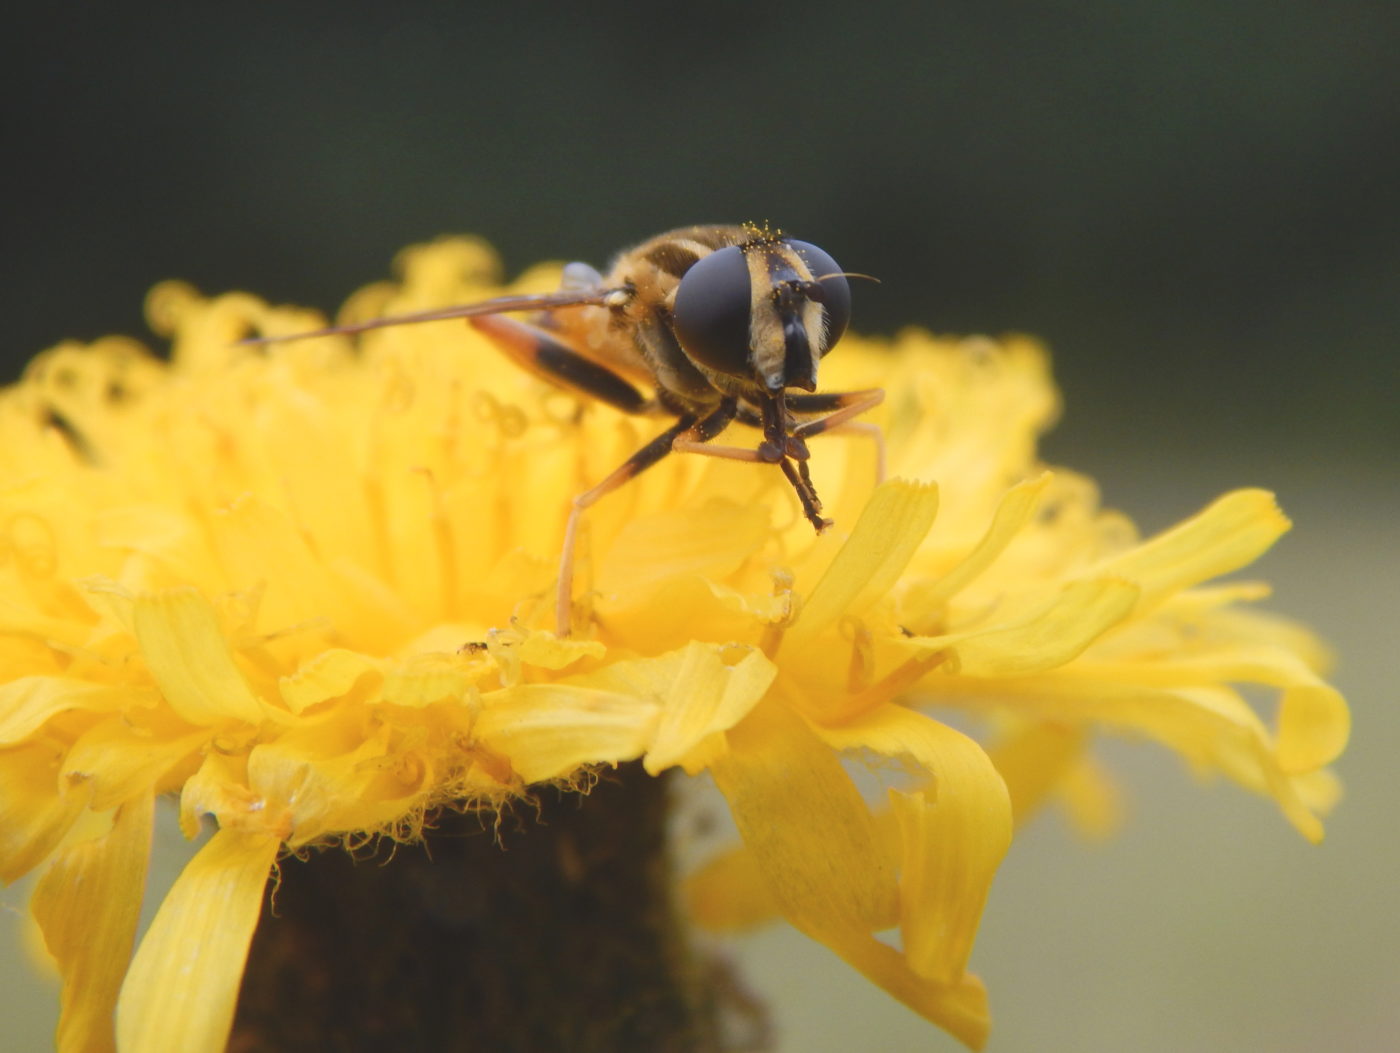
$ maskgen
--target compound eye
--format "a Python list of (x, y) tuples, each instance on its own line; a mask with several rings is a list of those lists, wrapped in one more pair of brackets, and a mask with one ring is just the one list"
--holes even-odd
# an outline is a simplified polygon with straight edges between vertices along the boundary
[(823, 356), (838, 342), (848, 326), (851, 308), (851, 296), (848, 282), (835, 260), (823, 250), (809, 243), (795, 240), (788, 241), (807, 264), (822, 291), (820, 301), (824, 309), (826, 321), (826, 340), (820, 352)]
[(673, 317), (676, 335), (683, 349), (696, 362), (717, 372), (735, 376), (747, 375), (750, 366), (751, 286), (747, 260), (739, 246), (727, 246), (697, 260), (684, 274), (675, 295)]

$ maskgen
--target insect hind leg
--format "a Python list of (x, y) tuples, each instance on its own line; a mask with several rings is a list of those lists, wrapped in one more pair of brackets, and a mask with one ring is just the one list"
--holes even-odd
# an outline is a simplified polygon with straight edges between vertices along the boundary
[(695, 416), (685, 416), (634, 453), (602, 481), (573, 499), (561, 552), (556, 595), (556, 632), (561, 637), (569, 635), (571, 627), (572, 584), (579, 526), (584, 511), (603, 497), (624, 485), (670, 453), (677, 437), (697, 425)]
[(467, 319), (469, 324), (489, 338), (496, 347), (524, 369), (557, 386), (577, 394), (600, 401), (629, 414), (646, 414), (656, 411), (656, 402), (645, 396), (629, 382), (612, 370), (584, 356), (554, 333), (539, 327), (499, 315), (484, 315)]

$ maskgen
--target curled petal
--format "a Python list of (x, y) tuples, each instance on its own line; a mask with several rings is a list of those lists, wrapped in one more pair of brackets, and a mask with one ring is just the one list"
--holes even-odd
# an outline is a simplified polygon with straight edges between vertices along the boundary
[[(731, 750), (713, 763), (712, 771), (730, 806), (753, 863), (763, 875), (772, 897), (791, 924), (823, 943), (896, 998), (976, 1049), (985, 1042), (989, 1023), (985, 990), (977, 978), (962, 974), (943, 980), (929, 978), (946, 956), (932, 948), (926, 949), (928, 971), (917, 969), (913, 958), (876, 939), (872, 933), (891, 924), (900, 914), (900, 892), (881, 846), (876, 822), (840, 764), (799, 717), (768, 701), (728, 734)], [(934, 731), (916, 747), (924, 757), (939, 753), (949, 760), (962, 751)], [(877, 726), (866, 737), (871, 742), (892, 746)], [(940, 873), (962, 870), (955, 861)]]
[(482, 695), (482, 710), (473, 728), (477, 738), (489, 748), (509, 757), (515, 772), (528, 783), (565, 777), (585, 764), (615, 763), (639, 757), (652, 737), (662, 709), (658, 701), (576, 682), (522, 685)]
[(656, 733), (644, 761), (645, 769), (653, 775), (674, 764), (685, 763), (688, 770), (698, 771), (703, 765), (703, 755), (687, 761), (686, 757), (706, 741), (731, 728), (746, 716), (767, 690), (776, 673), (776, 668), (760, 651), (750, 651), (735, 665), (725, 665), (714, 647), (692, 643), (678, 653), (670, 688)]
[(1320, 768), (1336, 759), (1345, 748), (1350, 730), (1349, 710), (1341, 694), (1313, 671), (1296, 654), (1276, 648), (1262, 648), (1237, 654), (1224, 676), (1227, 680), (1268, 684), (1282, 688), (1277, 723), (1277, 758), (1282, 769), (1291, 774), (1301, 774)]
[(901, 835), (901, 925), (906, 955), (917, 974), (948, 984), (964, 974), (991, 882), (1011, 840), (1012, 812), (1006, 786), (982, 747), (962, 733), (921, 714), (891, 704), (843, 725), (816, 729), (823, 739), (840, 750), (865, 748), (885, 756), (908, 758), (931, 778), (927, 788), (911, 793), (891, 792), (891, 802)]
[(293, 713), (300, 713), (312, 706), (347, 693), (362, 676), (371, 675), (379, 670), (381, 663), (367, 655), (338, 648), (323, 651), (304, 663), (293, 673), (281, 677), (278, 686), (282, 700)]

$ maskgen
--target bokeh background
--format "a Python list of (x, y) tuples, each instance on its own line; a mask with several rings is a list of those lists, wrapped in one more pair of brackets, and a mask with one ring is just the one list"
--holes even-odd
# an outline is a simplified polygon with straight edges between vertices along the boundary
[[(3, 380), (57, 339), (144, 332), (141, 301), (151, 283), (178, 275), (209, 291), (239, 288), (332, 311), (350, 290), (384, 275), (398, 247), (450, 231), (489, 237), (512, 273), (543, 258), (606, 262), (617, 249), (677, 224), (767, 219), (826, 248), (846, 267), (882, 278), (856, 287), (856, 327), (880, 333), (917, 323), (940, 332), (1035, 332), (1052, 346), (1068, 410), (1045, 455), (1097, 476), (1108, 500), (1156, 530), (1236, 484), (1273, 487), (1298, 525), (1260, 568), (1278, 586), (1276, 605), (1316, 625), (1335, 642), (1358, 729), (1340, 769), (1350, 790), (1321, 849), (1304, 845), (1267, 805), (1228, 787), (1198, 787), (1176, 762), (1147, 745), (1110, 748), (1132, 796), (1133, 818), (1120, 838), (1086, 849), (1053, 817), (1037, 823), (1015, 847), (996, 885), (975, 960), (994, 993), (993, 1050), (1380, 1050), (1400, 1045), (1400, 784), (1394, 663), (1400, 607), (1400, 410), (1400, 9), (1390, 2), (950, 2), (655, 5), (582, 5), (134, 5), (29, 11), (4, 40), (5, 208)], [(739, 945), (754, 985), (772, 996), (785, 1051), (956, 1048), (796, 934), (775, 930)], [(0, 890), (0, 1010), (9, 1051), (48, 1049), (54, 994), (27, 970), (10, 932), (25, 891)]]

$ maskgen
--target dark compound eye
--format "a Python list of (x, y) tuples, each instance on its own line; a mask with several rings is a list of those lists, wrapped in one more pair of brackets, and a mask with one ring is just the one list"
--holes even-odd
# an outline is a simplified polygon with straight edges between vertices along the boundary
[(745, 375), (749, 369), (751, 306), (751, 287), (747, 260), (739, 246), (729, 246), (715, 251), (697, 261), (682, 277), (674, 299), (673, 318), (676, 335), (685, 352), (699, 364), (721, 373), (737, 376)]
[(839, 340), (846, 330), (850, 319), (851, 297), (849, 285), (840, 267), (832, 257), (823, 250), (810, 243), (789, 239), (788, 243), (806, 262), (821, 290), (820, 296), (811, 297), (822, 304), (826, 315), (827, 333), (825, 345), (820, 351), (824, 356)]

